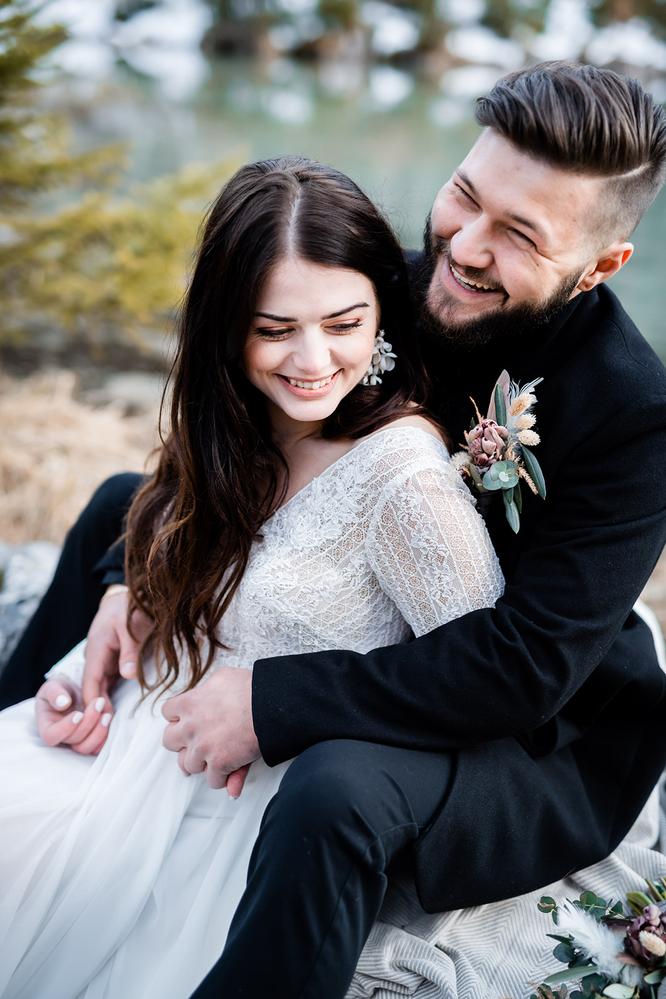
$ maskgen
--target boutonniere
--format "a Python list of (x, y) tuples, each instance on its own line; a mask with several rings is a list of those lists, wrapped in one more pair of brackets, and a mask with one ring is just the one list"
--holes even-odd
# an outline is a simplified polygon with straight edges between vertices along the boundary
[(507, 372), (503, 370), (494, 388), (486, 417), (482, 417), (473, 399), (476, 421), (465, 434), (464, 449), (453, 456), (453, 464), (479, 493), (502, 492), (507, 521), (515, 533), (519, 532), (522, 506), (521, 486), (523, 481), (533, 493), (545, 499), (546, 489), (543, 473), (532, 449), (541, 442), (535, 430), (536, 418), (531, 411), (537, 400), (534, 390), (544, 379), (538, 378), (522, 386), (511, 380)]

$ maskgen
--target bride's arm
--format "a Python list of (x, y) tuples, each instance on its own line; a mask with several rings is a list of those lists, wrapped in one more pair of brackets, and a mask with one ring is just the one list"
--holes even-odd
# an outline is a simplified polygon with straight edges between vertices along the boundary
[(384, 489), (376, 506), (366, 541), (368, 560), (383, 590), (390, 596), (417, 637), (472, 611), (493, 607), (503, 588), (502, 572), (483, 520), (476, 511), (470, 493), (451, 464), (443, 458), (430, 467), (408, 472), (390, 481)]

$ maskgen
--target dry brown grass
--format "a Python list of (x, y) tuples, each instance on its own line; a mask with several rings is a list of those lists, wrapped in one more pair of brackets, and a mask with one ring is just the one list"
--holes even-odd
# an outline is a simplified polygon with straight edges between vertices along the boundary
[(76, 400), (76, 377), (70, 372), (59, 370), (19, 380), (0, 375), (0, 539), (13, 544), (37, 539), (61, 542), (66, 531), (101, 481), (116, 471), (143, 470), (148, 455), (156, 443), (156, 413), (127, 417), (118, 405), (91, 407)]

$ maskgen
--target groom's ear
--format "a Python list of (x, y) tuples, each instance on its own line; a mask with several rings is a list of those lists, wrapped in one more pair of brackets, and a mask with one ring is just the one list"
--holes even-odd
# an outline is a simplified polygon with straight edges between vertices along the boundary
[(577, 286), (577, 291), (586, 292), (606, 281), (619, 271), (627, 263), (634, 251), (634, 245), (629, 242), (615, 242), (602, 250), (597, 257), (586, 269)]

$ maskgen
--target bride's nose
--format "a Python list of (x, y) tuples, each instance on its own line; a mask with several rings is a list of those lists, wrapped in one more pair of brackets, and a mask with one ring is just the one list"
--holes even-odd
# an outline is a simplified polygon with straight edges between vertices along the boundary
[(312, 376), (329, 374), (330, 362), (330, 351), (326, 336), (321, 329), (306, 329), (298, 336), (294, 345), (294, 363), (298, 371), (303, 374)]

